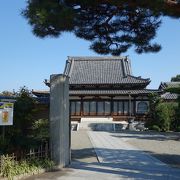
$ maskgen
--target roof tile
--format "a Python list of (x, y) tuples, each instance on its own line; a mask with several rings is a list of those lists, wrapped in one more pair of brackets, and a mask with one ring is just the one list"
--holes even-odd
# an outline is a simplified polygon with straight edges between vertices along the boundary
[(70, 85), (74, 84), (77, 85), (82, 84), (80, 85), (87, 84), (115, 84), (142, 83), (149, 84), (150, 80), (148, 79), (143, 79), (140, 77), (135, 77), (132, 75), (131, 66), (130, 60), (125, 57), (70, 57), (67, 61), (66, 66), (64, 73), (66, 75), (70, 76)]

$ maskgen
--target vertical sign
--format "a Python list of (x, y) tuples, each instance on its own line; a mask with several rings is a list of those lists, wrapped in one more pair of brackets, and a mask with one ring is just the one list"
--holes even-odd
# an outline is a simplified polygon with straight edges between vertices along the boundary
[(4, 102), (0, 102), (0, 126), (13, 125), (13, 103)]

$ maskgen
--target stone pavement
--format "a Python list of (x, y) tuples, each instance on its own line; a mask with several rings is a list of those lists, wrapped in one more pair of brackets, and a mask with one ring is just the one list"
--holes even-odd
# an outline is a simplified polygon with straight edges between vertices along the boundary
[[(29, 178), (28, 179), (44, 180), (48, 179), (63, 180), (89, 180), (93, 179), (104, 180), (109, 180), (113, 179), (117, 180), (126, 179), (174, 179), (180, 179), (180, 169), (172, 168), (146, 153), (130, 145), (126, 142), (116, 137), (114, 133), (105, 132), (85, 131), (79, 131), (72, 134), (72, 163), (69, 168), (65, 168), (61, 171), (47, 173)], [(96, 159), (95, 151), (97, 155)]]

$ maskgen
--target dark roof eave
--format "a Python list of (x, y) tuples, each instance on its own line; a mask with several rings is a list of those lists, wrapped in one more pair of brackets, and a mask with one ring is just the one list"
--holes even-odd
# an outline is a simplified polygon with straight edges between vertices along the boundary
[[(115, 84), (111, 83), (105, 83), (107, 84), (104, 83), (100, 84), (102, 83), (92, 84), (88, 84), (84, 83), (86, 84), (81, 83), (77, 84), (78, 83), (74, 84), (69, 83), (70, 86), (92, 86), (96, 85), (94, 86), (101, 85), (105, 86), (109, 85), (107, 86), (112, 85), (114, 86), (115, 85), (119, 86), (117, 85), (126, 85), (124, 84), (129, 85), (142, 85), (146, 86), (152, 81), (148, 81), (146, 82), (142, 82), (136, 83), (138, 82), (134, 83), (119, 83)], [(44, 82), (46, 86), (50, 87), (50, 82)]]
[(49, 87), (50, 87), (50, 81), (46, 79), (45, 78), (44, 83), (45, 85)]
[[(121, 95), (125, 96), (126, 95), (147, 95), (153, 93), (161, 94), (160, 93), (162, 92), (158, 90), (151, 90), (145, 89), (147, 90), (124, 90), (120, 91), (116, 90), (101, 90), (105, 92), (97, 93), (98, 90), (86, 90), (88, 91), (84, 90), (70, 90), (70, 96), (80, 96), (78, 95), (86, 96), (90, 95), (99, 96), (104, 95), (108, 96)], [(100, 89), (99, 92), (101, 91)], [(126, 92), (127, 91), (129, 92)]]
[(105, 85), (103, 86), (110, 85), (114, 85), (112, 86), (119, 85), (147, 85), (151, 82), (149, 81), (147, 82), (142, 82), (136, 83), (138, 82), (132, 83), (98, 83), (88, 84), (86, 83), (82, 84), (84, 83), (79, 83), (73, 84), (69, 83), (70, 86), (78, 86), (76, 85), (80, 86), (78, 85), (87, 86), (92, 86), (96, 85), (94, 86), (101, 85)]

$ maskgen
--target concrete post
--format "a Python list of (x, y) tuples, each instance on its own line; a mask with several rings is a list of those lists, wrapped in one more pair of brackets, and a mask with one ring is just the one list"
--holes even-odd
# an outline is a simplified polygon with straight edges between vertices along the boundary
[(70, 130), (69, 109), (69, 79), (67, 76), (63, 75), (51, 75), (50, 78), (50, 143), (51, 157), (58, 167), (61, 168), (66, 166), (70, 164)]

